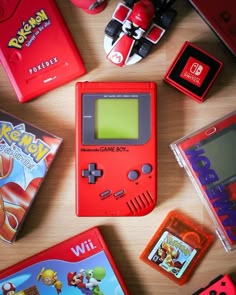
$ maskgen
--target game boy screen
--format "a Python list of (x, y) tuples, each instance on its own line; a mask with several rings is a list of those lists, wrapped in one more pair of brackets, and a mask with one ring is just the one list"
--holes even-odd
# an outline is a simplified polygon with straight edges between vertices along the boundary
[(95, 110), (95, 139), (139, 139), (139, 102), (137, 98), (106, 98), (104, 99), (96, 99)]
[(210, 161), (211, 167), (217, 174), (219, 178), (219, 182), (227, 182), (231, 179), (236, 177), (236, 125), (225, 132), (225, 130), (213, 139), (215, 140), (206, 140), (201, 146), (204, 150), (207, 157)]

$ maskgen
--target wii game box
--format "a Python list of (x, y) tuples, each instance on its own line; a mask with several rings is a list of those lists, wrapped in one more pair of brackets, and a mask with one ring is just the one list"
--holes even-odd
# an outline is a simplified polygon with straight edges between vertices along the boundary
[(71, 238), (37, 254), (8, 268), (4, 270), (0, 271), (0, 287), (5, 295), (4, 291), (13, 291), (20, 295), (52, 295), (61, 294), (74, 295), (78, 294), (95, 295), (129, 295), (129, 294), (106, 244), (98, 227), (93, 227)]

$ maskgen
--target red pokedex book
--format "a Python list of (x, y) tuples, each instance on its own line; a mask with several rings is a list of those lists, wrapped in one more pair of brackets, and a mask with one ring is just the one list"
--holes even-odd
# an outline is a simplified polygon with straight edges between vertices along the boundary
[(15, 238), (31, 205), (42, 182), (51, 164), (62, 141), (62, 139), (27, 123), (19, 118), (15, 117), (8, 113), (0, 110), (0, 240), (8, 242), (12, 242)]
[(53, 0), (43, 0), (39, 1), (23, 0), (9, 0), (7, 1), (0, 1), (0, 60), (10, 80), (20, 102), (25, 102), (76, 78), (84, 74), (85, 70), (83, 62), (78, 50), (70, 34), (58, 8)]
[(38, 254), (16, 264), (0, 272), (0, 287), (3, 291), (3, 294), (9, 294), (5, 291), (17, 291), (12, 294), (24, 295), (52, 295), (61, 294), (74, 295), (78, 294), (95, 295), (127, 295), (129, 294), (112, 257), (104, 240), (99, 229), (94, 227)]

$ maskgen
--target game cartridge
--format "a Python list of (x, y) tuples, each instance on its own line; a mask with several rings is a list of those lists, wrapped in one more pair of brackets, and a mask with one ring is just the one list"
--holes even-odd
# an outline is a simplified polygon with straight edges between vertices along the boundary
[(41, 295), (55, 295), (59, 294), (72, 295), (80, 294), (93, 295), (129, 295), (129, 293), (106, 244), (98, 227), (94, 227), (79, 234), (65, 241), (39, 253), (4, 270), (0, 271), (0, 290), (16, 291), (17, 292), (8, 294)]
[(155, 207), (157, 196), (157, 91), (155, 82), (78, 82), (76, 96), (76, 215), (81, 216), (139, 216), (147, 214)]
[(76, 78), (85, 73), (85, 69), (82, 59), (76, 46), (69, 32), (55, 1), (51, 0), (32, 1), (30, 0), (10, 0), (10, 1), (0, 1), (0, 33), (1, 37), (0, 44), (0, 62), (5, 70), (20, 102), (25, 102)]
[(180, 166), (185, 168), (189, 176), (214, 222), (216, 226), (216, 231), (227, 252), (236, 248), (236, 111), (233, 112), (195, 132), (178, 140), (170, 145)]
[(0, 240), (8, 242), (13, 242), (33, 201), (40, 186), (53, 160), (62, 141), (62, 139), (38, 128), (0, 109)]
[(140, 259), (155, 269), (159, 271), (177, 284), (182, 285), (187, 281), (201, 258), (209, 247), (212, 241), (212, 236), (201, 227), (196, 225), (180, 212), (174, 211), (170, 211), (157, 231), (151, 239), (140, 256)]

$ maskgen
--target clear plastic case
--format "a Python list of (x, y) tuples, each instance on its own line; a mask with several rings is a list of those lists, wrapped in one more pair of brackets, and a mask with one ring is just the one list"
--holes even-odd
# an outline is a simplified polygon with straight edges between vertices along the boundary
[(220, 119), (172, 143), (170, 146), (180, 166), (185, 168), (186, 171), (202, 200), (213, 220), (216, 226), (216, 232), (223, 244), (226, 251), (236, 249), (236, 110)]

